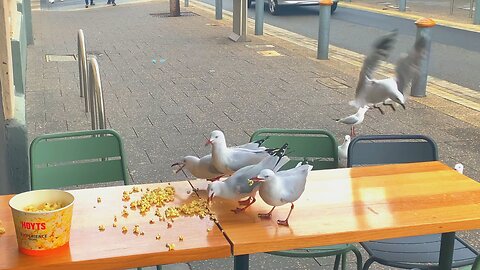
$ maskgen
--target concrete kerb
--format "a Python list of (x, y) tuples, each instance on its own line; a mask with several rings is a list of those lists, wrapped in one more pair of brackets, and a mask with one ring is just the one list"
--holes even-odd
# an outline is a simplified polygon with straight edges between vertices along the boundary
[[(411, 100), (427, 106), (443, 113), (470, 124), (476, 127), (480, 127), (480, 97), (480, 93), (462, 86), (457, 85), (453, 83), (429, 76), (427, 87), (427, 97), (417, 98), (412, 97)], [(299, 52), (298, 48), (299, 46), (307, 50), (306, 56), (315, 61), (320, 61), (315, 58), (317, 47), (317, 41), (312, 39), (265, 23), (263, 36), (256, 36), (256, 38), (272, 43), (273, 39), (286, 41), (284, 45), (289, 44), (290, 49), (294, 48), (296, 52)], [(339, 65), (347, 65), (353, 67), (358, 72), (363, 64), (364, 55), (334, 46), (330, 45), (329, 61), (322, 63), (334, 66)], [(198, 1), (192, 0), (193, 7), (204, 12), (203, 16), (208, 16), (213, 18), (214, 11), (214, 7)], [(377, 74), (388, 77), (394, 74), (394, 65), (387, 63), (382, 63), (378, 69)], [(231, 27), (232, 12), (223, 10), (224, 17), (223, 21), (215, 21), (216, 24), (227, 27)], [(254, 19), (248, 19), (250, 33), (253, 29)], [(358, 76), (358, 73), (351, 73), (354, 77)]]

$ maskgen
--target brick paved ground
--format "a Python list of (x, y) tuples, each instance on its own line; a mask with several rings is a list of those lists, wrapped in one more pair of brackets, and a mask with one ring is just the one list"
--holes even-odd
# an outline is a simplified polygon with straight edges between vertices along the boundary
[[(149, 13), (168, 12), (168, 2), (158, 1), (149, 3), (67, 12), (47, 12), (37, 11), (33, 13), (35, 45), (28, 48), (27, 101), (27, 122), (30, 140), (41, 133), (90, 129), (89, 117), (83, 111), (83, 103), (78, 93), (78, 68), (76, 62), (45, 62), (45, 54), (76, 54), (76, 31), (81, 27), (85, 32), (88, 51), (97, 55), (101, 71), (108, 126), (119, 131), (125, 141), (131, 177), (135, 183), (142, 183), (184, 179), (183, 175), (172, 176), (170, 165), (186, 154), (204, 155), (210, 150), (203, 146), (207, 135), (214, 129), (222, 129), (226, 134), (229, 145), (247, 142), (253, 131), (262, 127), (293, 128), (321, 128), (331, 130), (340, 140), (350, 129), (331, 120), (355, 112), (347, 103), (353, 96), (356, 77), (340, 67), (336, 69), (327, 63), (312, 59), (287, 47), (277, 46), (273, 48), (284, 56), (264, 57), (257, 53), (260, 49), (247, 47), (242, 43), (233, 43), (226, 38), (231, 29), (221, 26), (212, 26), (212, 20), (199, 16), (168, 18), (151, 17)], [(477, 128), (421, 104), (410, 101), (407, 110), (383, 115), (370, 110), (359, 134), (398, 133), (415, 133), (429, 135), (437, 141), (441, 159), (450, 165), (461, 160), (466, 166), (466, 174), (476, 179), (480, 179), (478, 154), (480, 150), (480, 143), (474, 139), (480, 134)], [(291, 260), (261, 254), (252, 256), (252, 269), (318, 269), (318, 264), (332, 266), (332, 259), (317, 259)], [(195, 262), (185, 266), (194, 269), (225, 269), (231, 267), (232, 259)], [(469, 232), (464, 235), (479, 248), (477, 233)], [(249, 45), (264, 44), (264, 40), (253, 37)]]

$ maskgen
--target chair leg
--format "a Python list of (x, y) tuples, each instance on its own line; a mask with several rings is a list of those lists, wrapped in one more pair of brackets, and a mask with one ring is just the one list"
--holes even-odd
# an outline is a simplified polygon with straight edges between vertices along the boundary
[(158, 270), (162, 270), (162, 265), (157, 265), (156, 268)]
[(336, 255), (334, 265), (334, 270), (338, 270), (340, 262), (341, 257), (340, 253), (339, 255)]
[(354, 248), (353, 250), (352, 248), (352, 251), (355, 255), (356, 256), (357, 270), (362, 270), (362, 258), (361, 254), (358, 249)]
[(478, 256), (477, 257), (472, 266), (472, 270), (479, 270), (480, 268), (480, 255)]
[(364, 267), (363, 265), (363, 270), (368, 270), (370, 266), (374, 261), (373, 258), (370, 257), (365, 263)]
[(347, 253), (344, 253), (341, 255), (342, 259), (342, 270), (346, 270), (347, 261), (346, 263), (347, 256)]

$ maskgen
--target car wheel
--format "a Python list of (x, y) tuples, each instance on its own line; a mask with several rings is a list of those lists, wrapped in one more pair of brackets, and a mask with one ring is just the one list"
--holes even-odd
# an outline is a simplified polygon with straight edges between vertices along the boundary
[(247, 7), (250, 8), (252, 7), (252, 0), (248, 0), (247, 3)]
[(333, 15), (337, 8), (338, 2), (333, 2), (332, 6), (331, 7), (331, 14)]
[(279, 13), (279, 6), (277, 0), (268, 0), (268, 5), (269, 13), (273, 15), (278, 15)]

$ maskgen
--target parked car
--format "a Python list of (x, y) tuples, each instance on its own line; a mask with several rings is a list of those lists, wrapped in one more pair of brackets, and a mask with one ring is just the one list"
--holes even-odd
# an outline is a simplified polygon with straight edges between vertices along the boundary
[[(277, 15), (279, 14), (279, 10), (288, 5), (300, 5), (304, 6), (315, 5), (319, 5), (319, 0), (265, 0), (265, 4), (267, 4), (269, 13), (273, 15)], [(339, 0), (333, 0), (333, 4), (331, 7), (331, 13), (332, 15), (335, 11)], [(251, 8), (253, 0), (248, 0), (248, 8)]]

